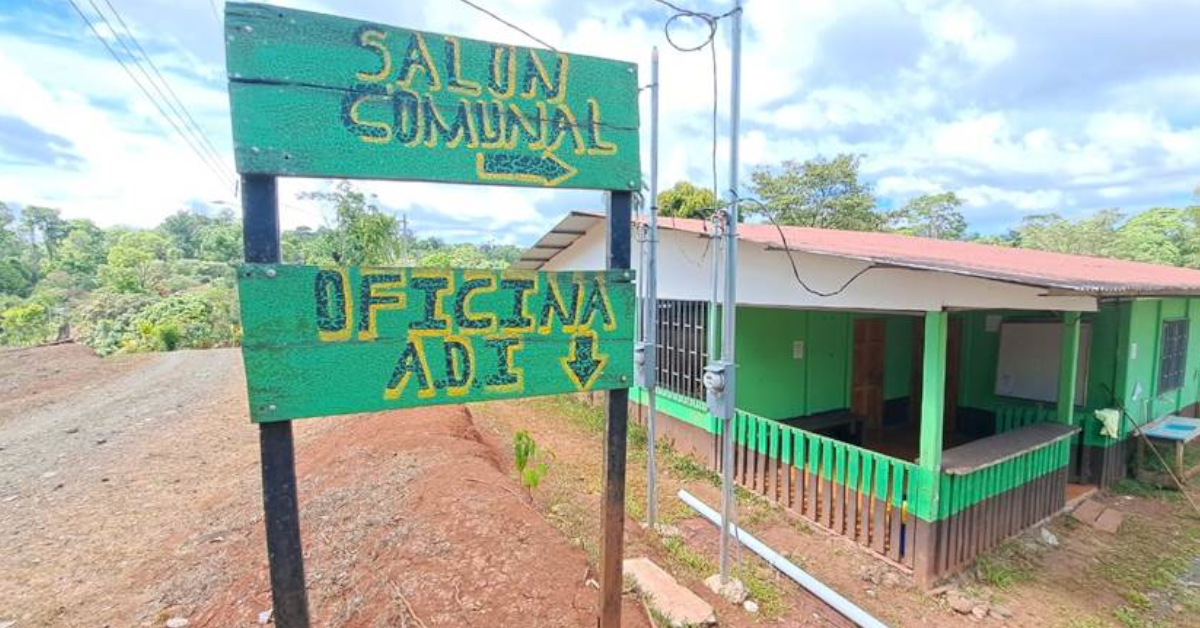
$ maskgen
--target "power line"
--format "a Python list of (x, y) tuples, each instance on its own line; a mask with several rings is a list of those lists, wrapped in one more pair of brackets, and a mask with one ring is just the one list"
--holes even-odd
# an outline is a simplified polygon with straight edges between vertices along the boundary
[(544, 47), (558, 53), (557, 48), (537, 37), (521, 27), (501, 17), (487, 9), (469, 0), (458, 0), (469, 6), (520, 33)]
[(787, 255), (795, 279), (804, 290), (815, 296), (822, 298), (837, 296), (846, 290), (849, 286), (866, 273), (880, 267), (875, 264), (871, 264), (861, 269), (852, 275), (836, 289), (829, 291), (820, 291), (809, 286), (801, 276), (791, 248), (784, 231), (775, 219), (769, 207), (760, 200), (748, 198), (740, 198), (739, 202), (751, 203), (758, 206), (760, 210), (777, 231), (784, 249)]
[[(119, 12), (110, 0), (103, 0), (124, 31), (124, 35), (117, 31), (100, 10), (94, 0), (89, 0), (89, 3), (126, 52), (132, 59), (150, 84), (176, 115), (185, 128), (191, 132), (193, 136), (210, 157), (224, 172), (232, 173), (232, 169), (228, 167), (202, 130), (152, 59), (142, 46)], [(158, 84), (152, 79), (138, 57), (132, 53), (124, 39), (131, 41), (137, 49), (158, 80)]]
[(161, 104), (142, 83), (134, 73), (100, 33), (93, 22), (82, 10), (75, 0), (68, 1), (93, 34), (102, 44), (112, 57), (122, 68), (139, 89), (151, 102), (159, 113), (170, 125), (196, 155), (210, 170), (223, 185), (228, 185), (228, 180), (224, 174), (206, 158), (206, 156), (193, 142), (174, 119), (166, 113)]
[[(713, 193), (716, 198), (720, 197), (717, 159), (719, 98), (717, 57), (715, 39), (720, 21), (737, 13), (741, 9), (735, 8), (721, 14), (713, 14), (687, 9), (666, 0), (653, 0), (675, 12), (666, 21), (663, 26), (663, 34), (668, 44), (680, 52), (697, 52), (709, 46), (711, 54), (712, 93), (711, 122), (712, 129), (711, 156), (711, 169)], [(671, 26), (682, 19), (698, 20), (708, 29), (708, 33), (699, 44), (692, 46), (682, 46), (671, 37)]]

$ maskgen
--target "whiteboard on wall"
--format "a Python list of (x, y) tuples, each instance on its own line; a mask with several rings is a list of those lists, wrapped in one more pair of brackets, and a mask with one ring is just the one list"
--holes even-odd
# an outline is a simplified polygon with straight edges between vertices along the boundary
[[(1062, 322), (1033, 322), (1005, 321), (1000, 326), (999, 354), (996, 374), (995, 393), (1002, 396), (1048, 402), (1057, 402), (1062, 332)], [(1090, 348), (1091, 324), (1081, 324), (1075, 397), (1076, 405), (1086, 405), (1086, 387)]]

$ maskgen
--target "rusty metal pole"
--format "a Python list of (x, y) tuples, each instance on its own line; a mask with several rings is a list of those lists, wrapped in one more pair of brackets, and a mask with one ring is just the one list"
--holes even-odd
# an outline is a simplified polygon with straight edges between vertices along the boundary
[[(626, 450), (628, 411), (628, 387), (608, 391), (605, 419), (603, 500), (602, 509), (599, 628), (621, 628), (621, 599), (623, 580), (622, 567), (625, 506)], [(606, 268), (612, 270), (626, 270), (630, 268), (630, 248), (632, 193), (627, 191), (609, 193)]]

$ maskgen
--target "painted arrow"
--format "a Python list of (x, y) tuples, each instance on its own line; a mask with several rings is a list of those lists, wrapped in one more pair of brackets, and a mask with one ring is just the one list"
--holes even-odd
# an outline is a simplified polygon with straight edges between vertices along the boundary
[(563, 369), (579, 390), (585, 391), (591, 388), (607, 363), (608, 357), (598, 352), (598, 342), (594, 332), (574, 336), (568, 356), (560, 359)]
[(556, 186), (574, 176), (579, 171), (549, 152), (540, 153), (488, 152), (476, 154), (477, 176), (482, 180), (514, 182), (514, 181), (546, 186)]

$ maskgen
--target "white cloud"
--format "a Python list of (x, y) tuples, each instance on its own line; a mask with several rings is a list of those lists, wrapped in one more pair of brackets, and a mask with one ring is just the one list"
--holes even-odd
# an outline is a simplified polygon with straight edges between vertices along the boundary
[[(742, 180), (754, 166), (845, 152), (865, 155), (862, 169), (886, 204), (899, 204), (917, 194), (956, 189), (968, 201), (967, 216), (985, 230), (1001, 229), (1026, 212), (1079, 212), (1119, 203), (1133, 207), (1171, 202), (1195, 188), (1200, 164), (1200, 52), (1177, 24), (1188, 19), (1156, 2), (969, 3), (955, 0), (750, 0), (745, 6)], [(0, 22), (0, 113), (69, 141), (81, 161), (54, 165), (0, 163), (0, 188), (6, 201), (57, 205), (69, 216), (87, 216), (103, 224), (151, 225), (186, 203), (230, 197), (179, 140), (73, 15), (48, 13), (45, 21)], [(661, 46), (662, 188), (684, 179), (711, 186), (712, 67), (709, 52), (683, 53), (667, 47), (660, 32), (667, 10), (645, 1), (489, 0), (486, 6), (563, 49), (639, 62), (641, 83), (649, 83), (649, 46)], [(600, 209), (600, 194), (404, 183), (364, 183), (391, 210), (409, 212), (422, 228), (451, 238), (532, 240), (565, 209)], [(227, 104), (217, 26), (204, 2), (178, 8), (171, 0), (131, 0), (120, 8), (228, 163), (232, 162)], [(291, 0), (283, 4), (472, 37), (528, 45), (526, 37), (457, 2), (399, 6), (391, 0)], [(716, 42), (720, 118), (717, 167), (721, 186), (727, 185), (727, 119), (729, 103), (729, 20), (723, 20)], [(313, 181), (286, 181), (281, 187), (284, 226), (321, 224), (321, 206), (294, 198), (295, 192), (329, 185)], [(1046, 26), (1062, 15), (1079, 16), (1069, 34)], [(705, 31), (681, 22), (678, 39), (697, 40)], [(648, 93), (642, 93), (643, 131), (648, 132)], [(1116, 35), (1131, 45), (1105, 46)], [(1166, 43), (1155, 46), (1159, 29)]]

